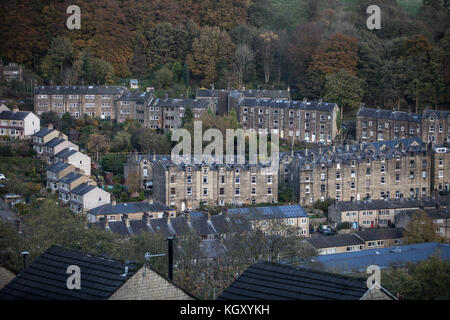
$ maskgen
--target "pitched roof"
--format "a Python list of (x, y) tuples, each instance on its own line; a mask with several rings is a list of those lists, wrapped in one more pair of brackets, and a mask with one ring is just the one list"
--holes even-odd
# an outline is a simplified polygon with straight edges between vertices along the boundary
[(57, 162), (48, 167), (47, 170), (48, 171), (56, 173), (58, 173), (67, 168), (73, 165), (70, 164), (68, 163)]
[(82, 195), (86, 194), (96, 188), (101, 189), (95, 186), (87, 184), (88, 183), (85, 183), (81, 184), (72, 190), (71, 193), (78, 195)]
[(315, 235), (305, 240), (312, 245), (315, 249), (329, 248), (346, 246), (359, 245), (365, 245), (364, 241), (359, 238), (353, 233), (349, 234), (345, 234), (328, 235)]
[(363, 210), (391, 209), (408, 208), (430, 207), (435, 207), (437, 203), (436, 200), (429, 198), (420, 198), (414, 199), (402, 198), (400, 199), (384, 199), (357, 201), (344, 201), (336, 203), (336, 207), (342, 211)]
[[(121, 262), (57, 246), (53, 246), (46, 251), (13, 280), (0, 291), (0, 299), (17, 300), (25, 299), (30, 300), (100, 300), (107, 299), (129, 279), (133, 275), (135, 271), (130, 268), (127, 275), (123, 276), (125, 269), (125, 265)], [(81, 277), (81, 288), (76, 290), (71, 290), (67, 288), (66, 282), (68, 278), (67, 269), (71, 265), (75, 265), (80, 267)]]
[(34, 94), (60, 95), (75, 94), (98, 95), (117, 95), (122, 93), (127, 88), (116, 86), (39, 86), (35, 88)]
[(328, 112), (332, 111), (337, 105), (334, 103), (323, 102), (303, 101), (294, 101), (279, 99), (274, 100), (272, 99), (254, 99), (246, 98), (239, 101), (239, 106), (254, 107), (261, 107), (284, 108), (306, 110), (326, 111)]
[(152, 93), (146, 92), (132, 92), (128, 91), (126, 92), (118, 98), (118, 101), (135, 101), (138, 103), (144, 103), (152, 99), (153, 95)]
[(402, 238), (403, 236), (403, 229), (401, 228), (368, 228), (364, 230), (355, 233), (359, 236), (359, 237), (366, 241), (368, 241), (390, 239)]
[(53, 138), (53, 139), (46, 143), (45, 144), (46, 147), (50, 147), (52, 148), (57, 146), (67, 140), (63, 139), (57, 138)]
[(101, 206), (93, 209), (88, 212), (94, 215), (117, 214), (125, 214), (143, 212), (156, 212), (173, 211), (175, 210), (163, 204), (159, 203), (153, 203), (149, 204), (148, 202), (126, 202), (128, 203), (106, 204)]
[(53, 129), (45, 128), (43, 128), (37, 132), (33, 134), (33, 136), (40, 137), (44, 137), (49, 134), (57, 130)]
[(55, 155), (55, 157), (63, 159), (67, 158), (74, 154), (78, 152), (76, 149), (70, 148), (66, 148), (64, 149)]
[(194, 108), (201, 108), (205, 109), (209, 107), (209, 102), (205, 100), (199, 99), (188, 99), (168, 98), (166, 99), (156, 98), (152, 104), (152, 105), (158, 107), (170, 107), (179, 108), (183, 107), (185, 108), (189, 107)]
[(249, 219), (284, 219), (289, 218), (308, 217), (308, 216), (304, 209), (299, 205), (289, 205), (287, 206), (278, 206), (260, 207), (238, 208), (234, 208), (228, 209), (228, 214), (239, 214)]
[(368, 290), (367, 288), (366, 279), (339, 275), (331, 273), (323, 272), (276, 263), (262, 262), (251, 266), (235, 281), (227, 288), (222, 293), (219, 299), (224, 300), (251, 300), (255, 299), (262, 300), (329, 300), (360, 300)]
[(450, 260), (450, 244), (441, 244), (433, 242), (431, 243), (426, 243), (398, 246), (400, 247), (392, 247), (333, 254), (321, 255), (313, 258), (328, 270), (337, 271), (343, 273), (351, 273), (366, 272), (368, 266), (372, 265), (376, 265), (383, 269), (389, 268), (395, 266), (404, 266), (408, 263), (415, 263), (424, 260), (433, 255), (437, 254), (444, 260)]
[(371, 117), (385, 119), (400, 121), (421, 122), (423, 117), (419, 114), (408, 112), (396, 111), (394, 110), (378, 109), (362, 107), (357, 111), (357, 116), (364, 117)]
[(19, 111), (15, 111), (17, 112), (11, 111), (4, 111), (0, 112), (0, 119), (5, 120), (24, 120), (27, 116), (31, 114), (33, 112)]
[(83, 177), (83, 175), (78, 173), (72, 172), (60, 179), (60, 182), (63, 183), (69, 184), (77, 180), (82, 177)]

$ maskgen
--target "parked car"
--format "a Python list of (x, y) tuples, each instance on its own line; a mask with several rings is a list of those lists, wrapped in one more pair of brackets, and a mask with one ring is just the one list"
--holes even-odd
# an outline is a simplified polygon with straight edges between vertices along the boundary
[(2, 173), (0, 173), (0, 180), (6, 180), (6, 178), (4, 174)]
[(336, 232), (330, 227), (326, 225), (325, 225), (318, 227), (318, 232), (324, 235), (334, 235)]

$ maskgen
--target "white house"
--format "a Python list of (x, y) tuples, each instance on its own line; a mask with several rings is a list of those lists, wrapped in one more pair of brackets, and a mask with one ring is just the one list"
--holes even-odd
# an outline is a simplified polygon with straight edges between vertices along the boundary
[(7, 135), (13, 138), (17, 138), (21, 139), (30, 136), (34, 134), (40, 130), (40, 120), (33, 112), (20, 111), (16, 107), (12, 111), (5, 110), (0, 112), (0, 135)]
[(76, 213), (87, 212), (90, 210), (106, 204), (110, 204), (110, 193), (109, 193), (98, 187), (88, 183), (83, 183), (71, 191), (70, 192), (70, 209)]
[(69, 147), (64, 149), (58, 153), (54, 157), (54, 163), (58, 163), (62, 162), (71, 164), (77, 168), (81, 169), (85, 175), (89, 177), (91, 174), (91, 158), (88, 156), (78, 151), (73, 147)]

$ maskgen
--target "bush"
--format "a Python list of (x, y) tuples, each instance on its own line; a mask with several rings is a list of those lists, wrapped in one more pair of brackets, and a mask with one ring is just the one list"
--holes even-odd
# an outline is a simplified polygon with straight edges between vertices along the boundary
[(340, 224), (337, 227), (338, 230), (346, 229), (350, 229), (351, 227), (351, 223), (349, 222), (344, 222)]

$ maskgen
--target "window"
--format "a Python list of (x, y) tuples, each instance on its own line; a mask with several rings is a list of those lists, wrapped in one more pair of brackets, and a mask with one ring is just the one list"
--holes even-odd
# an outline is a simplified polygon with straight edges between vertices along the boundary
[(251, 194), (254, 195), (256, 195), (256, 188), (252, 188)]
[(235, 179), (235, 183), (238, 184), (240, 183), (240, 178), (238, 175)]
[(220, 188), (219, 191), (219, 195), (224, 195), (225, 193), (224, 192), (224, 188)]
[(383, 173), (385, 172), (385, 167), (383, 164), (380, 168), (380, 172)]
[(410, 171), (410, 179), (414, 179), (414, 172), (412, 171)]
[(170, 191), (170, 195), (175, 195), (176, 193), (176, 189), (175, 188), (171, 188)]
[(223, 185), (225, 182), (225, 176), (221, 176), (220, 179), (220, 181)]
[(272, 188), (268, 188), (267, 190), (268, 190), (267, 194), (270, 195), (272, 195)]
[(175, 183), (175, 176), (171, 176), (171, 183)]
[(385, 184), (385, 178), (383, 175), (381, 178), (381, 184)]
[(204, 176), (203, 178), (203, 182), (204, 184), (208, 184), (208, 176)]
[(368, 168), (366, 170), (366, 175), (369, 176), (371, 175), (371, 170), (372, 169)]
[(192, 183), (192, 176), (187, 176), (186, 181), (189, 185), (190, 184)]
[(192, 188), (191, 187), (187, 187), (186, 195), (189, 196), (193, 195), (192, 194)]
[(272, 176), (267, 176), (267, 184), (272, 184)]
[(208, 188), (203, 188), (203, 195), (206, 196), (208, 195)]
[(251, 178), (251, 182), (252, 184), (256, 184), (256, 176), (252, 176)]
[(235, 195), (238, 196), (240, 195), (240, 188), (236, 188), (235, 191)]

